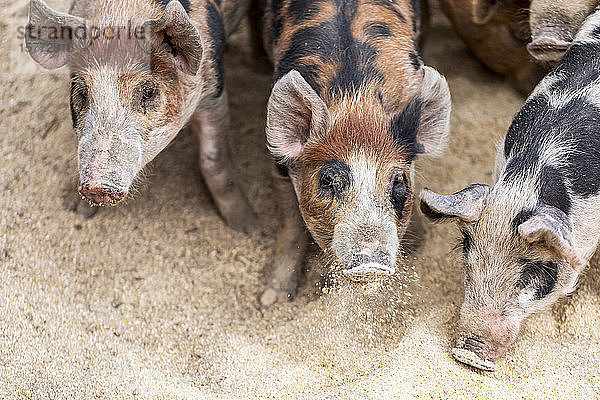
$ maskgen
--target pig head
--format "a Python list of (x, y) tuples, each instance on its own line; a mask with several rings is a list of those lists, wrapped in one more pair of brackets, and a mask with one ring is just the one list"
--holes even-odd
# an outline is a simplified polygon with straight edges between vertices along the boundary
[[(180, 2), (172, 1), (163, 9), (151, 4), (148, 9), (127, 13), (125, 9), (108, 10), (92, 21), (76, 16), (54, 11), (40, 0), (31, 0), (29, 24), (27, 28), (26, 42), (32, 58), (45, 68), (54, 69), (67, 64), (71, 72), (70, 104), (73, 126), (78, 139), (79, 193), (93, 205), (115, 205), (127, 195), (136, 176), (174, 137), (191, 115), (197, 83), (195, 76), (199, 70), (202, 58), (203, 44), (200, 32), (195, 28)], [(106, 3), (107, 8), (119, 6)]]
[(541, 203), (533, 196), (523, 195), (522, 184), (507, 188), (500, 182), (493, 188), (486, 185), (472, 185), (455, 194), (439, 195), (425, 188), (421, 193), (421, 210), (433, 221), (453, 220), (458, 223), (462, 236), (460, 244), (464, 269), (464, 301), (461, 309), (456, 344), (451, 353), (457, 360), (483, 370), (493, 371), (496, 367), (495, 362), (517, 337), (522, 322), (528, 315), (547, 308), (559, 298), (573, 290), (577, 280), (578, 272), (585, 264), (573, 245), (573, 230), (568, 216), (558, 208)]
[(445, 79), (433, 68), (423, 67), (423, 77), (419, 92), (403, 112), (394, 116), (387, 116), (378, 97), (365, 94), (361, 101), (342, 97), (335, 107), (328, 108), (321, 98), (296, 70), (292, 70), (275, 84), (268, 104), (267, 123), (267, 137), (271, 153), (287, 170), (296, 193), (302, 216), (316, 243), (342, 268), (344, 275), (358, 277), (367, 274), (377, 275), (394, 274), (400, 240), (404, 235), (410, 217), (413, 199), (413, 159), (417, 153), (437, 153), (442, 149), (449, 129), (450, 95)]
[(530, 18), (529, 20), (532, 38), (531, 42), (527, 45), (527, 49), (533, 57), (540, 61), (547, 62), (556, 62), (563, 56), (571, 44), (583, 22), (598, 2), (598, 0), (532, 0), (530, 8)]

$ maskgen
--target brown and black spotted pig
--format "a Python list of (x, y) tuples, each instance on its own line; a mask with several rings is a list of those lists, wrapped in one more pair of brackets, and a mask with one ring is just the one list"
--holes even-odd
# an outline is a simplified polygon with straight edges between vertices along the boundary
[(247, 200), (234, 179), (228, 145), (229, 117), (227, 98), (224, 86), (223, 55), (226, 37), (237, 25), (247, 9), (245, 0), (124, 0), (120, 1), (102, 0), (89, 1), (75, 0), (68, 15), (53, 10), (40, 0), (30, 0), (30, 17), (26, 38), (28, 48), (33, 59), (45, 68), (54, 69), (68, 64), (71, 74), (71, 110), (74, 129), (79, 140), (78, 159), (80, 178), (79, 193), (93, 205), (115, 205), (127, 195), (135, 178), (145, 165), (167, 146), (188, 122), (199, 137), (200, 151), (200, 167), (220, 213), (231, 227), (246, 232), (258, 228), (257, 219)]
[(413, 201), (414, 159), (419, 154), (437, 154), (443, 149), (449, 129), (450, 96), (446, 80), (433, 69), (423, 65), (415, 44), (419, 22), (417, 1), (347, 0), (267, 0), (261, 4), (264, 46), (275, 64), (274, 84), (268, 104), (266, 133), (269, 148), (282, 174), (290, 179), (280, 180), (282, 219), (271, 272), (261, 302), (265, 305), (290, 298), (294, 294), (308, 239), (302, 218), (315, 240), (336, 265), (349, 277), (393, 274), (395, 270), (402, 238), (410, 218)]

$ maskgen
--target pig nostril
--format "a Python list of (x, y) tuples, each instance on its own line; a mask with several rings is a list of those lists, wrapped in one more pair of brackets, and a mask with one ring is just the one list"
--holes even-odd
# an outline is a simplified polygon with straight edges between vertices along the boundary
[(465, 349), (473, 352), (478, 353), (483, 349), (484, 345), (484, 343), (480, 338), (476, 337), (469, 337), (464, 340), (462, 347)]
[(81, 196), (93, 205), (101, 206), (108, 205), (114, 205), (124, 198), (125, 192), (119, 190), (108, 185), (92, 186), (89, 184), (85, 183), (80, 186), (79, 192)]
[(485, 344), (479, 337), (471, 336), (473, 337), (468, 337), (459, 341), (458, 346), (453, 348), (451, 352), (453, 357), (460, 362), (485, 371), (492, 371), (496, 370), (495, 358), (490, 356)]

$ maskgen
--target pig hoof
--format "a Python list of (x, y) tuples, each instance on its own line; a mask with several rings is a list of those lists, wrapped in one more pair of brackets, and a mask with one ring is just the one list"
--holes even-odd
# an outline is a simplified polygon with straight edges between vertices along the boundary
[(90, 218), (95, 215), (98, 211), (98, 207), (94, 207), (89, 205), (87, 201), (81, 200), (79, 200), (76, 205), (75, 204), (74, 210), (78, 215), (84, 218)]
[(260, 301), (262, 305), (266, 307), (270, 306), (275, 303), (281, 303), (289, 301), (292, 299), (292, 295), (286, 291), (281, 290), (277, 290), (273, 288), (267, 288), (260, 297)]
[(260, 233), (261, 229), (259, 221), (255, 213), (250, 210), (250, 213), (242, 216), (238, 215), (233, 216), (225, 217), (226, 222), (229, 227), (239, 232), (247, 234), (256, 233)]
[(235, 230), (246, 234), (257, 233), (261, 233), (261, 228), (259, 220), (256, 214), (250, 206), (246, 203), (245, 205), (241, 204), (237, 204), (237, 208), (233, 209), (229, 208), (228, 210), (223, 207), (221, 210), (221, 214), (225, 220), (226, 224), (231, 228)]
[(451, 352), (453, 357), (458, 361), (481, 370), (486, 371), (492, 372), (496, 370), (496, 366), (495, 363), (489, 360), (484, 360), (480, 358), (477, 354), (469, 350), (462, 348), (453, 348)]

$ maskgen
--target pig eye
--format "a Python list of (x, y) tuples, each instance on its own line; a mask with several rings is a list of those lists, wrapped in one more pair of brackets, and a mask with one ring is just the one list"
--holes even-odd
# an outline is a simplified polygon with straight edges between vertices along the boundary
[(70, 98), (71, 118), (72, 116), (73, 125), (76, 126), (77, 124), (79, 114), (84, 110), (87, 105), (88, 101), (88, 89), (84, 82), (80, 80), (76, 79), (72, 79), (71, 83)]
[(409, 193), (408, 182), (406, 174), (402, 173), (404, 174), (395, 176), (392, 185), (390, 193), (390, 198), (398, 218), (402, 218), (402, 213)]
[(317, 190), (319, 196), (328, 198), (339, 197), (350, 184), (350, 167), (345, 163), (339, 160), (327, 160), (322, 166), (319, 172), (319, 178)]
[(75, 111), (79, 111), (84, 108), (87, 104), (88, 98), (88, 89), (86, 85), (82, 81), (78, 80), (73, 80), (71, 84), (71, 103)]
[(157, 105), (157, 100), (159, 96), (160, 92), (158, 86), (156, 82), (150, 81), (146, 81), (141, 84), (136, 91), (138, 92), (139, 106), (140, 110), (144, 113), (151, 111), (155, 109)]

